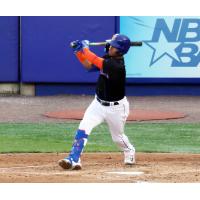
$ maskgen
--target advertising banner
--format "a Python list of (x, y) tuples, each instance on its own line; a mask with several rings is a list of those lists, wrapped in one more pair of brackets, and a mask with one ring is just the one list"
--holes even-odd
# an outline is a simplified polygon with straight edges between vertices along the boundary
[(154, 17), (150, 16), (141, 17), (125, 16), (120, 18), (120, 32), (130, 37), (131, 41), (143, 41), (143, 47), (132, 47), (128, 54), (125, 56), (127, 71), (127, 78), (200, 78), (200, 17), (158, 17), (160, 16)]

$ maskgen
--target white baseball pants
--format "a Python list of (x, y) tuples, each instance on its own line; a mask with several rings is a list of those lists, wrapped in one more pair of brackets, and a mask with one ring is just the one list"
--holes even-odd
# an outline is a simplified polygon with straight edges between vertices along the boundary
[(130, 143), (128, 138), (124, 133), (124, 126), (127, 118), (129, 114), (129, 102), (128, 102), (126, 97), (125, 96), (122, 100), (118, 101), (119, 105), (108, 106), (104, 106), (99, 103), (96, 98), (92, 101), (92, 102), (87, 109), (81, 122), (80, 121), (79, 129), (84, 130), (86, 134), (90, 135), (91, 132), (93, 128), (105, 121), (108, 124), (112, 139), (123, 152), (127, 152), (135, 149), (131, 143)]

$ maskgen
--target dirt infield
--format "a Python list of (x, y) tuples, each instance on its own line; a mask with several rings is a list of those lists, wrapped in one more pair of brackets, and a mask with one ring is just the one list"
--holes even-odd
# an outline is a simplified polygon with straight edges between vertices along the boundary
[[(55, 122), (66, 122), (66, 119), (62, 119), (46, 118), (43, 114), (47, 112), (53, 112), (58, 110), (77, 109), (81, 109), (85, 110), (91, 102), (95, 96), (62, 95), (58, 96), (33, 97), (17, 96), (0, 96), (0, 108), (1, 112), (0, 117), (0, 122), (34, 122), (32, 123), (44, 122), (48, 123)], [(130, 109), (133, 110), (138, 109), (147, 110), (160, 110), (164, 112), (170, 112), (168, 111), (177, 112), (185, 113), (186, 117), (184, 118), (168, 120), (155, 120), (150, 122), (165, 123), (167, 122), (178, 123), (200, 122), (200, 96), (149, 96), (141, 97), (129, 96), (128, 99), (130, 103)]]
[(79, 171), (63, 170), (57, 165), (57, 161), (65, 156), (64, 154), (49, 154), (0, 154), (0, 182), (29, 183), (36, 182), (36, 183), (40, 182), (45, 183), (49, 182), (53, 183), (62, 182), (66, 182), (70, 183), (77, 182), (97, 182), (131, 183), (155, 182), (181, 183), (186, 182), (188, 183), (193, 182), (200, 182), (200, 155), (190, 154), (179, 154), (137, 153), (137, 164), (131, 167), (123, 165), (123, 155), (120, 153), (88, 153), (83, 155), (82, 159), (83, 165), (83, 169)]
[[(200, 182), (200, 154), (155, 154), (137, 153), (137, 164), (132, 167), (125, 167), (122, 162), (123, 158), (122, 154), (118, 153), (91, 153), (89, 154), (84, 154), (82, 158), (83, 164), (83, 170), (79, 171), (64, 171), (57, 165), (57, 161), (65, 156), (64, 154), (0, 154), (0, 182), (22, 182), (26, 183), (37, 182), (111, 182), (166, 182), (172, 183), (179, 182)], [(6, 96), (0, 96), (0, 122), (18, 122), (29, 123), (27, 122), (39, 123), (43, 122), (48, 123), (54, 122), (65, 123), (67, 119), (56, 119), (43, 116), (44, 113), (57, 110), (76, 109), (86, 109), (94, 97), (90, 96), (62, 95), (64, 96), (40, 97)], [(165, 123), (200, 123), (200, 97), (188, 96), (180, 96), (176, 97), (172, 96), (154, 97), (128, 97), (130, 104), (130, 109), (134, 109), (157, 110), (179, 112), (186, 114), (185, 118), (169, 120), (156, 120), (150, 122)], [(144, 174), (137, 175), (133, 172)], [(116, 174), (120, 172), (125, 174)]]

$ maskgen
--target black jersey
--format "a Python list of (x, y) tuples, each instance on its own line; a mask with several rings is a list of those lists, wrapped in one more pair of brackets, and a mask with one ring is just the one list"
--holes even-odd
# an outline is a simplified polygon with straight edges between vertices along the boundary
[(117, 101), (123, 99), (125, 95), (125, 87), (126, 73), (123, 56), (122, 58), (119, 58), (111, 57), (107, 55), (102, 58), (104, 58), (102, 70), (100, 70), (100, 74), (98, 80), (96, 88), (96, 94), (101, 100), (108, 101)]

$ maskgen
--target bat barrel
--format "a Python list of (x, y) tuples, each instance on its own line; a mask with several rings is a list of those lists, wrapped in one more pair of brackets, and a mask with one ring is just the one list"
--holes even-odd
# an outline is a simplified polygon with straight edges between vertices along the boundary
[(131, 46), (142, 46), (142, 42), (131, 42)]

